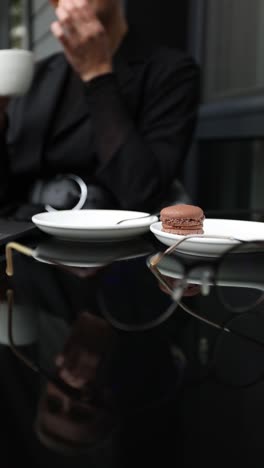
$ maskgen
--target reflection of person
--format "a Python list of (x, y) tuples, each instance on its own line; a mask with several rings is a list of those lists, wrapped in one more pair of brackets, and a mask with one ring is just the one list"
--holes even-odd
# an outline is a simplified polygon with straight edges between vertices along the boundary
[(83, 207), (151, 210), (161, 203), (179, 171), (192, 137), (198, 101), (198, 69), (191, 59), (181, 52), (163, 47), (155, 48), (128, 28), (121, 0), (61, 0), (56, 10), (57, 20), (51, 26), (53, 34), (63, 46), (64, 54), (58, 53), (39, 62), (36, 67), (35, 78), (28, 94), (22, 98), (12, 100), (8, 108), (8, 118), (4, 117), (8, 99), (0, 97), (0, 205), (2, 212), (20, 218), (26, 218), (49, 204), (54, 208), (72, 208), (79, 200), (83, 185), (79, 179), (70, 179), (69, 174), (80, 177), (88, 187), (88, 195)]
[(64, 349), (63, 353), (59, 354), (56, 359), (56, 364), (58, 368), (58, 373), (61, 378), (71, 386), (75, 388), (89, 390), (90, 383), (94, 381), (96, 377), (96, 373), (101, 360), (111, 342), (113, 332), (110, 326), (102, 319), (92, 315), (88, 312), (82, 312), (77, 321)]
[(92, 445), (101, 443), (110, 435), (114, 425), (113, 413), (108, 400), (108, 392), (105, 386), (97, 387), (101, 367), (104, 360), (104, 354), (109, 352), (113, 338), (113, 333), (108, 325), (102, 319), (85, 312), (80, 315), (66, 344), (64, 351), (57, 355), (56, 362), (59, 378), (71, 387), (80, 390), (81, 399), (75, 400), (52, 383), (48, 382), (43, 393), (39, 403), (35, 427), (39, 438), (45, 446), (64, 453), (78, 454), (90, 450)]
[[(138, 335), (117, 333), (105, 320), (84, 311), (76, 321), (62, 352), (56, 355), (57, 376), (72, 389), (78, 390), (79, 398), (73, 399), (67, 390), (64, 391), (50, 382), (46, 383), (39, 401), (35, 423), (35, 431), (42, 444), (52, 450), (61, 453), (75, 455), (86, 453), (101, 459), (101, 455), (112, 460), (113, 452), (118, 451), (121, 458), (123, 447), (146, 442), (147, 446), (141, 452), (147, 454), (152, 459), (155, 448), (148, 454), (148, 434), (157, 438), (157, 451), (164, 443), (164, 428), (158, 423), (154, 433), (151, 421), (154, 409), (156, 424), (164, 413), (171, 410), (171, 405), (177, 393), (181, 372), (173, 357), (169, 344), (163, 335), (158, 332)], [(95, 466), (107, 466), (99, 463)], [(145, 429), (141, 429), (141, 423)]]
[[(39, 342), (33, 358), (42, 373), (41, 384), (42, 389), (33, 423), (43, 450), (50, 449), (48, 453), (59, 452), (92, 458), (96, 466), (134, 466), (139, 455), (153, 464), (158, 454), (167, 462), (175, 448), (175, 443), (170, 444), (168, 434), (175, 434), (177, 400), (184, 370), (175, 353), (175, 347), (167, 335), (167, 329), (160, 327), (144, 333), (124, 333), (115, 329), (100, 316), (100, 308), (93, 297), (98, 291), (96, 280), (102, 283), (106, 305), (111, 307), (111, 313), (126, 321), (135, 314), (135, 321), (144, 314), (144, 320), (163, 309), (158, 306), (158, 298), (169, 299), (156, 287), (151, 295), (154, 277), (147, 275), (153, 282), (143, 281), (144, 273), (139, 274), (145, 261), (122, 262), (113, 269), (115, 264), (105, 270), (104, 279), (99, 275), (87, 278), (81, 278), (52, 266), (30, 261), (27, 257), (17, 256), (15, 260), (14, 290), (15, 301), (23, 299), (23, 303), (34, 304), (39, 324)], [(131, 453), (131, 459), (127, 461), (127, 453)], [(115, 463), (116, 457), (120, 458), (120, 463)], [(60, 377), (59, 385), (54, 377)], [(27, 280), (30, 271), (31, 282)], [(73, 400), (72, 393), (78, 395)]]

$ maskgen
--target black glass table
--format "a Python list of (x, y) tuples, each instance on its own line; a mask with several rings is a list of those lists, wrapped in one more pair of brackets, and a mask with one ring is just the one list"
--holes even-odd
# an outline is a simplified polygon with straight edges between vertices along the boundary
[[(262, 424), (264, 412), (263, 382), (264, 366), (264, 305), (251, 295), (253, 288), (260, 298), (264, 284), (264, 258), (262, 248), (247, 252), (242, 265), (237, 258), (223, 265), (218, 283), (212, 277), (204, 290), (203, 273), (210, 267), (216, 272), (217, 259), (199, 258), (175, 253), (159, 262), (160, 272), (172, 288), (176, 289), (184, 271), (191, 272), (183, 288), (181, 302), (192, 315), (175, 302), (149, 268), (153, 255), (167, 248), (149, 235), (122, 242), (90, 244), (65, 242), (40, 235), (19, 243), (27, 246), (32, 255), (13, 252), (13, 276), (6, 276), (6, 261), (3, 255), (0, 265), (0, 365), (1, 462), (8, 468), (24, 463), (29, 467), (97, 467), (104, 468), (155, 467), (235, 466), (258, 467), (262, 451)], [(234, 306), (249, 305), (243, 313)]]

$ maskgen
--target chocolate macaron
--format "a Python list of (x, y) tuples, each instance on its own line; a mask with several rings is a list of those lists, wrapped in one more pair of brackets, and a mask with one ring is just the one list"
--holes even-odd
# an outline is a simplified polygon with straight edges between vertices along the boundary
[(203, 222), (205, 217), (203, 211), (200, 207), (192, 205), (182, 204), (177, 205), (169, 206), (162, 209), (160, 213), (160, 219), (162, 223), (162, 231), (169, 233), (180, 235), (200, 234), (204, 234), (203, 227)]

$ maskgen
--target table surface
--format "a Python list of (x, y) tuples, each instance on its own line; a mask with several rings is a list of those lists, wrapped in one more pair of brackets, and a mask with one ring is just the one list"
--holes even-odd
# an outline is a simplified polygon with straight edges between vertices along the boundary
[[(4, 466), (12, 468), (18, 459), (29, 467), (46, 467), (49, 463), (63, 467), (166, 467), (179, 465), (185, 467), (229, 465), (257, 468), (262, 454), (264, 403), (264, 318), (262, 305), (242, 313), (233, 312), (223, 301), (224, 288), (212, 287), (209, 295), (203, 296), (197, 288), (191, 289), (197, 294), (184, 296), (183, 302), (200, 316), (226, 326), (232, 333), (214, 328), (189, 315), (179, 306), (172, 311), (173, 300), (161, 288), (148, 266), (149, 257), (166, 248), (149, 235), (120, 243), (97, 244), (65, 243), (41, 235), (21, 243), (32, 247), (36, 259), (14, 252), (14, 276), (9, 278), (5, 274), (5, 258), (0, 263), (0, 369), (1, 459)], [(248, 263), (241, 277), (250, 279), (256, 272), (256, 258), (248, 254)], [(194, 259), (176, 254), (175, 271), (183, 264), (185, 270), (195, 263)], [(230, 288), (232, 300), (244, 302), (243, 287)], [(263, 279), (264, 261), (260, 252), (258, 264), (259, 285)], [(210, 263), (208, 259), (199, 259), (198, 266)]]

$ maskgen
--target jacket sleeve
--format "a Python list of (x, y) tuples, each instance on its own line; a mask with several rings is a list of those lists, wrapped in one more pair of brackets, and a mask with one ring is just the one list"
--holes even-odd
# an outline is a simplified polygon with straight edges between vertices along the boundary
[(114, 74), (109, 74), (94, 80), (87, 88), (87, 94), (91, 111), (95, 143), (100, 165), (97, 174), (97, 180), (114, 195), (122, 209), (154, 209), (162, 199), (173, 180), (177, 175), (192, 140), (199, 100), (199, 69), (190, 58), (185, 58), (165, 72), (156, 73), (153, 77), (143, 100), (139, 117), (137, 122), (133, 121), (127, 109)]
[(0, 216), (8, 213), (11, 203), (10, 204), (9, 189), (10, 180), (9, 173), (8, 160), (6, 140), (6, 126), (5, 124), (1, 130), (0, 128)]

